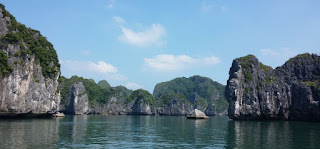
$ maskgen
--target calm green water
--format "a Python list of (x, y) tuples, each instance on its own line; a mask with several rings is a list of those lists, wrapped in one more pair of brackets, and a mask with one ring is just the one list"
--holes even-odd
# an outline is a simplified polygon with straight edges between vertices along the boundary
[(241, 121), (234, 121), (230, 120), (226, 117), (212, 117), (208, 120), (189, 120), (184, 117), (174, 117), (165, 116), (161, 117), (149, 116), (66, 116), (65, 118), (49, 119), (2, 120), (0, 120), (0, 148), (118, 148), (161, 148), (165, 147), (170, 148), (200, 148), (204, 147), (211, 148), (297, 148), (320, 148), (320, 123), (302, 122), (283, 122), (279, 121), (271, 122)]

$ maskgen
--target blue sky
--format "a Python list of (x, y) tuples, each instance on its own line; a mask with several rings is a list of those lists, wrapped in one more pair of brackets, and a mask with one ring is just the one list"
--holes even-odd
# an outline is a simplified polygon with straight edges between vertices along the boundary
[(229, 69), (233, 59), (249, 54), (253, 54), (265, 64), (274, 67), (281, 66), (289, 58), (301, 53), (320, 53), (320, 1), (285, 0), (255, 1), (257, 0), (244, 1), (208, 0), (164, 0), (160, 1), (140, 0), (96, 0), (92, 1), (86, 0), (30, 0), (26, 1), (18, 0), (0, 0), (17, 20), (29, 27), (39, 30), (54, 46), (58, 54), (61, 65), (62, 75), (68, 77), (75, 75), (91, 78), (97, 81), (105, 79), (113, 86), (122, 85), (132, 89), (143, 88), (152, 92), (156, 83), (170, 80), (180, 76), (189, 77), (193, 75), (199, 75), (208, 77), (223, 84), (227, 82)]

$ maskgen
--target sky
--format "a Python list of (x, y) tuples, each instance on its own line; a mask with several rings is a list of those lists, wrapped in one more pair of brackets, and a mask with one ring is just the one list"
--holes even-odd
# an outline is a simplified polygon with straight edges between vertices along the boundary
[(58, 54), (62, 75), (68, 77), (75, 75), (93, 79), (97, 82), (101, 80), (106, 80), (113, 86), (122, 85), (132, 89), (143, 88), (152, 93), (155, 85), (158, 83), (171, 80), (177, 77), (189, 77), (195, 75), (205, 76), (225, 85), (229, 76), (229, 70), (234, 59), (251, 54), (255, 55), (261, 62), (274, 68), (282, 65), (290, 58), (302, 53), (320, 53), (320, 0), (270, 0), (266, 1), (246, 0), (237, 1), (217, 0), (163, 0), (159, 1), (151, 0), (43, 0), (0, 0), (11, 14), (15, 16), (17, 20), (27, 26), (40, 31), (54, 46)]

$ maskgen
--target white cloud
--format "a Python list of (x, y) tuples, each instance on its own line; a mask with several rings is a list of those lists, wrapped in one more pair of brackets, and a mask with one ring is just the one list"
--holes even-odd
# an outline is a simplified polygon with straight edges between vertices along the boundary
[(113, 19), (116, 23), (125, 23), (126, 21), (122, 18), (118, 16), (114, 16)]
[(66, 70), (69, 74), (76, 75), (98, 75), (102, 77), (102, 79), (119, 80), (124, 80), (127, 78), (126, 77), (118, 73), (118, 69), (114, 66), (103, 61), (100, 61), (96, 63), (91, 61), (79, 61), (67, 60), (63, 60), (61, 61), (60, 61), (62, 65), (62, 68)]
[(131, 82), (127, 82), (127, 85), (126, 83), (125, 87), (133, 90), (140, 89), (144, 86), (141, 85), (136, 83)]
[(136, 32), (131, 29), (125, 27), (121, 27), (122, 33), (119, 37), (119, 40), (133, 45), (139, 46), (143, 46), (158, 45), (158, 46), (162, 45), (166, 43), (163, 38), (165, 37), (166, 33), (166, 29), (160, 24), (152, 24), (152, 26), (151, 27), (144, 30), (145, 31)]
[(147, 69), (155, 71), (177, 71), (181, 70), (195, 66), (204, 65), (209, 65), (216, 64), (220, 62), (220, 60), (219, 58), (214, 56), (201, 58), (194, 58), (187, 55), (176, 55), (164, 54), (160, 54), (162, 55), (158, 55), (152, 58), (145, 58), (144, 61), (145, 65), (145, 69)]
[(118, 72), (117, 68), (112, 65), (107, 63), (103, 61), (100, 61), (96, 63), (92, 62), (88, 62), (89, 66), (89, 68), (93, 71), (103, 73), (114, 73)]

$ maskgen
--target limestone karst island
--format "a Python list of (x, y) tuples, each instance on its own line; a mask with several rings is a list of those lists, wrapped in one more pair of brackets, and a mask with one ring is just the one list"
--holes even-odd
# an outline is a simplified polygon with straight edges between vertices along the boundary
[(217, 1), (131, 1), (125, 0), (91, 1), (31, 1), (1, 0), (0, 8), (0, 148), (320, 148), (320, 58), (320, 1), (281, 1), (255, 2), (243, 1), (239, 2)]

